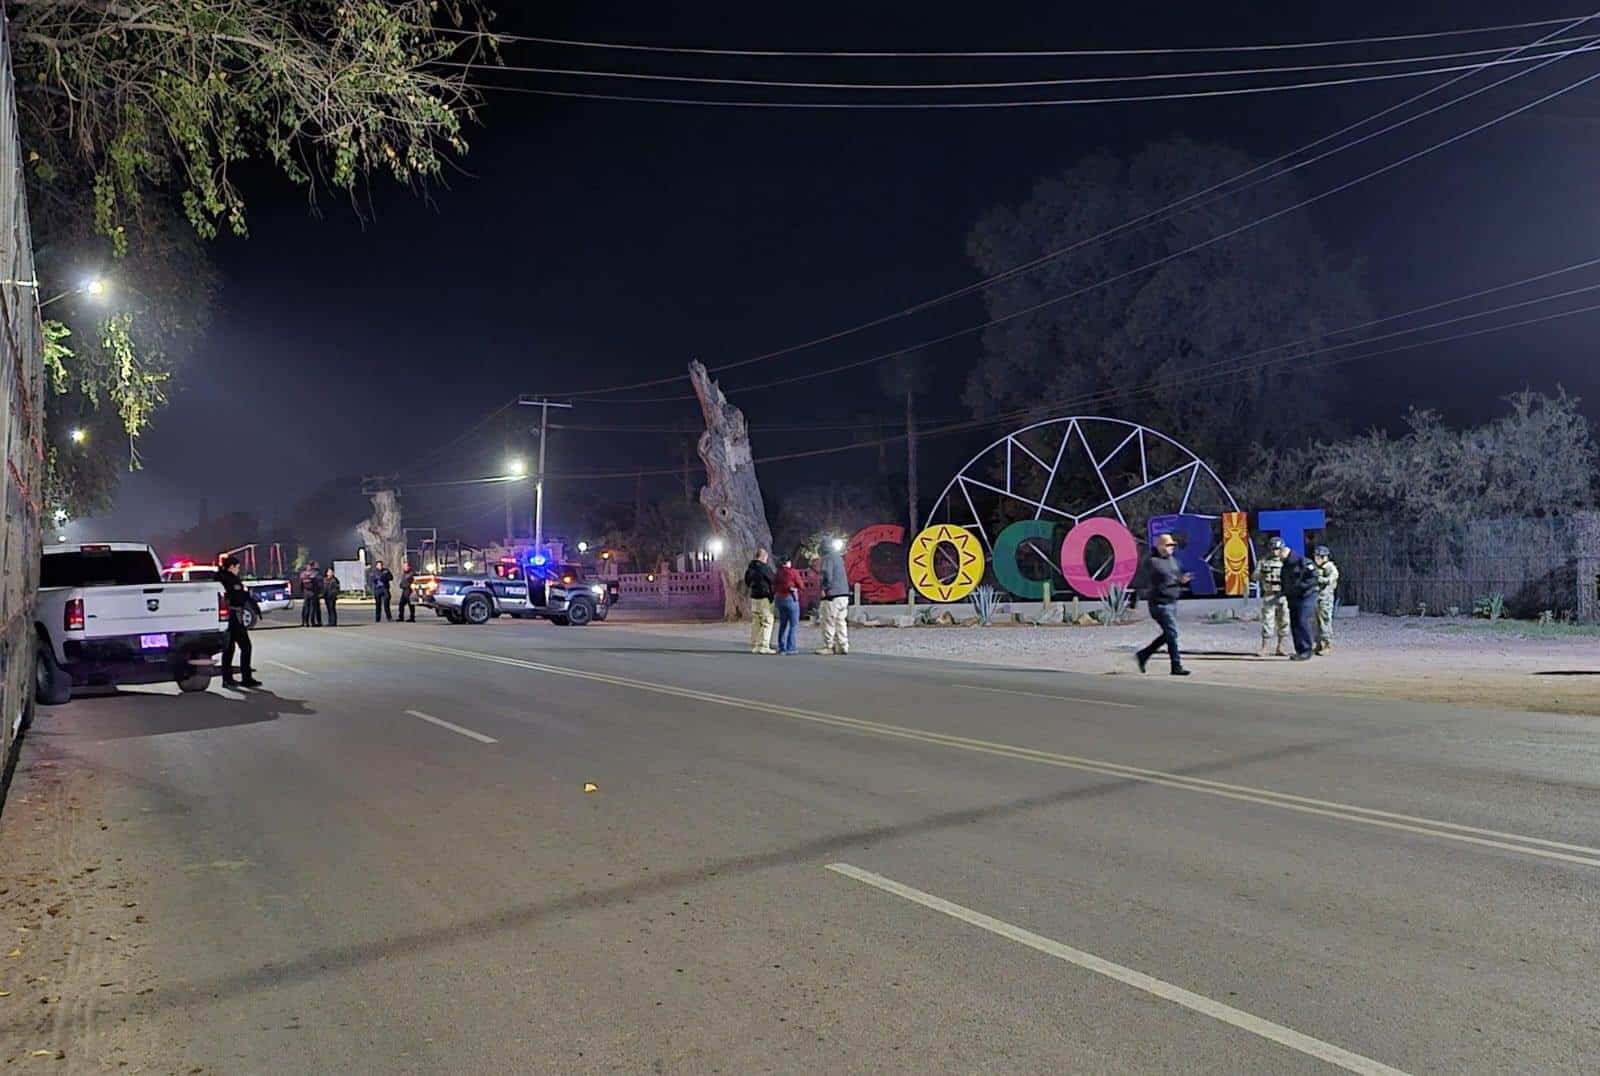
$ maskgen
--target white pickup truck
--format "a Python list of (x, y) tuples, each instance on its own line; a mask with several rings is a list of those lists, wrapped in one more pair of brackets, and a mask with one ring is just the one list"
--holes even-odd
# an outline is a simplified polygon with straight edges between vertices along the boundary
[(225, 642), (228, 608), (221, 586), (215, 582), (164, 583), (160, 563), (150, 546), (126, 541), (47, 546), (43, 550), (37, 611), (36, 699), (42, 705), (57, 705), (70, 700), (74, 686), (176, 682), (183, 692), (204, 692), (217, 668), (214, 659)]
[[(243, 584), (255, 600), (257, 605), (239, 611), (239, 618), (245, 630), (252, 630), (258, 625), (258, 613), (286, 610), (293, 606), (290, 583), (286, 580), (266, 580), (244, 579)], [(163, 581), (170, 583), (180, 583), (214, 581), (219, 570), (216, 566), (181, 562), (168, 567), (163, 573)]]

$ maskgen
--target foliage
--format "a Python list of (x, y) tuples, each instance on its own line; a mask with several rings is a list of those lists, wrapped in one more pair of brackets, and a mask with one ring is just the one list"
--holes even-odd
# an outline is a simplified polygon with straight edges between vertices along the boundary
[(1554, 396), (1525, 390), (1506, 397), (1509, 413), (1482, 426), (1461, 430), (1449, 429), (1435, 411), (1412, 410), (1407, 417), (1408, 432), (1396, 438), (1378, 429), (1351, 439), (1278, 453), (1258, 452), (1235, 494), (1247, 504), (1320, 503), (1347, 522), (1409, 520), (1425, 528), (1486, 517), (1558, 515), (1593, 505), (1597, 450), (1589, 425), (1579, 409), (1579, 399), (1559, 388)]
[(1505, 598), (1503, 593), (1496, 592), (1474, 600), (1474, 616), (1496, 622), (1500, 620), (1504, 614)]
[(1114, 584), (1108, 587), (1106, 594), (1100, 599), (1100, 605), (1093, 615), (1103, 626), (1109, 627), (1120, 623), (1125, 617), (1131, 607), (1132, 591), (1125, 587)]
[(972, 595), (972, 604), (980, 626), (991, 627), (997, 604), (997, 592), (995, 586), (985, 583), (975, 588)]
[(880, 479), (865, 479), (852, 482), (833, 482), (800, 488), (778, 495), (774, 538), (775, 554), (795, 556), (798, 561), (808, 561), (820, 551), (824, 539), (833, 536), (847, 537), (863, 527), (899, 516), (888, 489)]
[[(76, 516), (106, 504), (115, 488), (121, 453), (151, 421), (204, 328), (215, 288), (199, 242), (225, 227), (243, 235), (246, 205), (234, 172), (261, 161), (315, 197), (319, 189), (340, 190), (356, 200), (365, 176), (385, 174), (412, 185), (438, 178), (449, 155), (464, 152), (463, 128), (474, 116), (469, 66), (450, 67), (450, 60), (476, 61), (485, 55), (484, 15), (475, 0), (140, 0), (139, 4), (89, 0), (16, 0), (8, 6), (34, 243), (43, 294), (70, 294), (92, 269), (109, 274), (109, 308), (75, 298), (49, 310), (45, 358), (55, 396), (47, 410), (48, 440), (56, 449), (52, 494)], [(64, 432), (82, 425), (95, 435), (69, 452)], [(101, 415), (122, 427), (115, 437)], [(137, 466), (135, 450), (120, 459)]]
[[(1300, 362), (1216, 377), (1209, 365), (1302, 339), (1305, 345), (1275, 353), (1286, 357), (1318, 347), (1330, 329), (1365, 320), (1368, 304), (1353, 272), (1335, 265), (1305, 214), (1297, 214), (1143, 272), (1136, 268), (1192, 246), (1296, 199), (1300, 190), (1292, 177), (1281, 177), (1251, 198), (1230, 198), (1151, 220), (1112, 242), (1093, 244), (985, 290), (988, 314), (996, 319), (1125, 273), (1126, 279), (991, 327), (984, 336), (984, 357), (969, 379), (965, 399), (978, 414), (1055, 412), (1070, 401), (1093, 396), (1096, 411), (1138, 419), (1185, 440), (1229, 472), (1253, 443), (1278, 446), (1333, 427), (1330, 375)], [(1258, 162), (1242, 153), (1179, 138), (1151, 145), (1126, 160), (1101, 152), (1038, 184), (1024, 205), (987, 212), (970, 232), (967, 251), (984, 274), (1003, 272), (1143, 215), (1246, 170)]]

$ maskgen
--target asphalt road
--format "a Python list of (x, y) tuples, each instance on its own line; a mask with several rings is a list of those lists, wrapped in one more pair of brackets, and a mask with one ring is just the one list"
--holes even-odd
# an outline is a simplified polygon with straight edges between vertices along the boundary
[(67, 1031), (89, 1038), (113, 1024), (136, 1028), (130, 1071), (422, 1073), (750, 1073), (1593, 1072), (1600, 1068), (1600, 724), (1586, 719), (1224, 690), (1156, 675), (1105, 678), (867, 657), (760, 657), (650, 629), (499, 622), (480, 628), (419, 624), (257, 632), (262, 694), (119, 694), (42, 712), (32, 737), (96, 773), (121, 871), (138, 877), (149, 992), (78, 1005)]

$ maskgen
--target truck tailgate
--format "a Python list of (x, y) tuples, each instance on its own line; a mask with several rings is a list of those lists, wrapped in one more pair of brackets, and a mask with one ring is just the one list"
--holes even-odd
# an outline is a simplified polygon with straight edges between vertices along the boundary
[(221, 589), (216, 583), (180, 583), (86, 588), (82, 591), (85, 615), (85, 637), (89, 638), (217, 630), (219, 624), (218, 599)]

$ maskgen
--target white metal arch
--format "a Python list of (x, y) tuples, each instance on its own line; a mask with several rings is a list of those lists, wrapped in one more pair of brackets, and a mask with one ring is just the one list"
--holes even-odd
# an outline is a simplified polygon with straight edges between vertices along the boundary
[[(1075, 524), (1110, 509), (1121, 522), (1126, 523), (1120, 506), (1126, 499), (1172, 482), (1184, 484), (1184, 492), (1173, 510), (1178, 514), (1186, 510), (1198, 478), (1203, 474), (1212, 481), (1231, 510), (1239, 511), (1237, 502), (1215, 471), (1183, 444), (1157, 430), (1125, 420), (1096, 416), (1066, 416), (1036, 422), (1008, 433), (974, 455), (945, 486), (927, 519), (954, 522), (952, 491), (956, 491), (990, 553), (993, 545), (988, 525), (971, 498), (969, 487), (1033, 507), (1036, 520), (1047, 514)], [(1067, 448), (1076, 435), (1094, 470), (1106, 499), (1086, 508), (1051, 503), (1051, 494)], [(1140, 481), (1135, 487), (1120, 494), (1113, 494), (1103, 468), (1134, 441), (1139, 447)], [(1043, 490), (1033, 497), (1013, 488), (1012, 471), (1013, 451), (1024, 453), (1047, 472)], [(1051, 426), (1066, 426), (1054, 460), (1047, 462), (1016, 439), (1021, 435)], [(1154, 477), (1149, 474), (1147, 446), (1152, 442), (1170, 446), (1186, 461)], [(987, 475), (972, 474), (974, 468), (1003, 446), (1006, 451), (1005, 484), (1004, 489), (989, 481)], [(1112, 450), (1097, 458), (1084, 427), (1097, 428), (1115, 427), (1126, 433)]]

